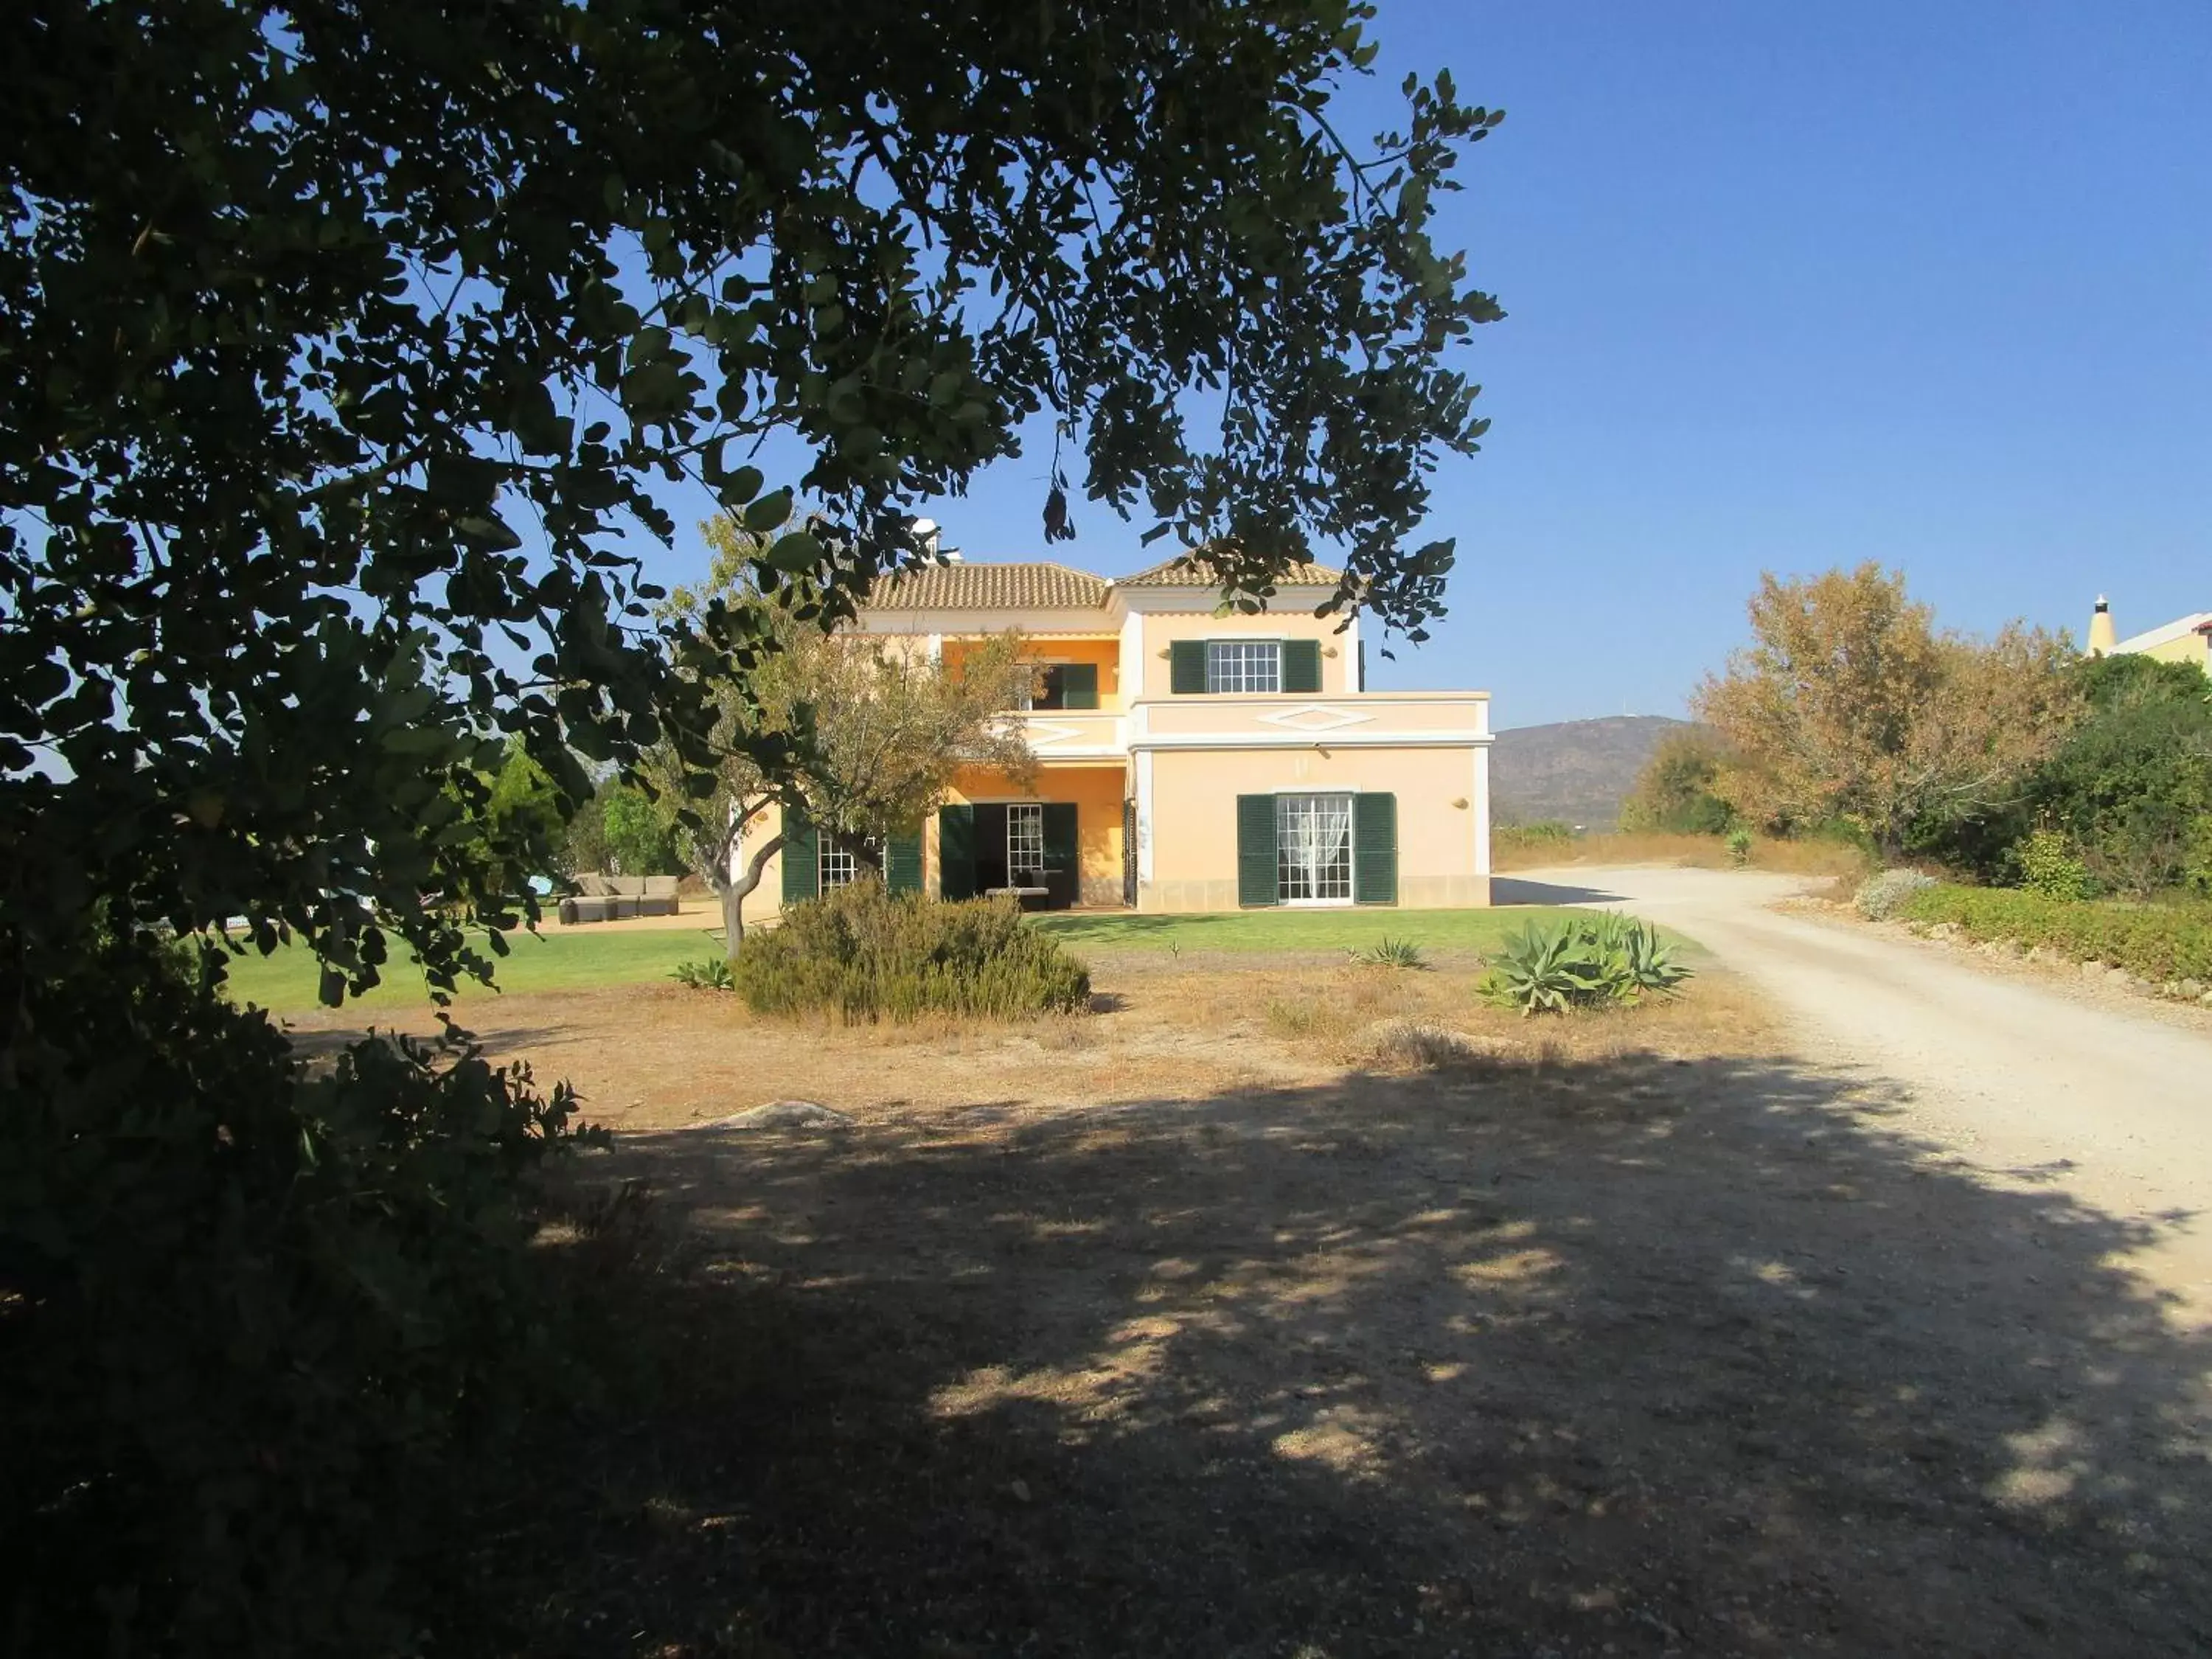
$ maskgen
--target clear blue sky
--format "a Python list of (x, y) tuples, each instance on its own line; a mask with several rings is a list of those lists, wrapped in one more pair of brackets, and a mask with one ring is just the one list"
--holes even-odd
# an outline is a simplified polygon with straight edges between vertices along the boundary
[[(1381, 687), (1487, 687), (1501, 727), (1628, 711), (1679, 714), (1690, 687), (1743, 637), (1742, 603), (1762, 568), (1804, 573), (1871, 557), (1900, 568), (1947, 624), (1984, 631), (2014, 616), (2081, 634), (2096, 592), (2109, 591), (2123, 635), (2212, 603), (2212, 3), (1928, 0), (1823, 7), (1770, 1), (1381, 0), (1382, 73), (1350, 100), (1384, 119), (1406, 70), (1449, 67), (1465, 100), (1506, 108), (1507, 122), (1464, 161), (1441, 228), (1510, 316), (1478, 333), (1466, 360), (1494, 424), (1482, 454), (1439, 471), (1432, 532), (1459, 538), (1449, 617), (1426, 646), (1374, 666)], [(935, 507), (954, 543), (977, 558), (1046, 557), (1038, 531), (1042, 455), (994, 467), (965, 499)], [(1092, 505), (1053, 556), (1110, 574), (1151, 562), (1134, 526)]]

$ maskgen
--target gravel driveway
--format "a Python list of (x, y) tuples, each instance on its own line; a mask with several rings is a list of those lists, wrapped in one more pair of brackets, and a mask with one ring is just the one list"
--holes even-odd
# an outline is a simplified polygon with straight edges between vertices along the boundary
[(2001, 1182), (2034, 1183), (2149, 1229), (2155, 1240), (2125, 1263), (2178, 1300), (2175, 1312), (2200, 1325), (2212, 1319), (2212, 1021), (2189, 1011), (2161, 1011), (2124, 993), (2091, 991), (2048, 972), (1999, 968), (1948, 948), (1772, 908), (1808, 884), (1796, 877), (1675, 868), (1555, 868), (1499, 879), (1499, 902), (1620, 905), (1681, 929), (1751, 979), (1789, 1013), (1806, 1060), (1862, 1073), (1896, 1086), (1902, 1105), (1893, 1127), (1933, 1143)]

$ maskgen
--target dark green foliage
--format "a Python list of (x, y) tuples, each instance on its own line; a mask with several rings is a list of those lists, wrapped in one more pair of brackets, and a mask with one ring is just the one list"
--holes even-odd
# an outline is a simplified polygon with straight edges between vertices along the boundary
[(1480, 988), (1490, 1000), (1526, 1015), (1633, 1004), (1650, 994), (1671, 994), (1690, 975), (1650, 925), (1617, 913), (1601, 912), (1525, 928), (1497, 954)]
[(597, 872), (631, 876), (681, 874), (684, 869), (671, 823), (644, 790), (616, 776), (603, 781), (568, 823), (562, 845), (562, 862), (568, 875)]
[(264, 1014), (232, 1008), (159, 940), (107, 941), (74, 975), (32, 981), (24, 1024), (62, 1037), (15, 1045), (0, 1126), (0, 1556), (9, 1565), (0, 1616), (12, 1652), (201, 1652), (250, 1655), (398, 1651), (420, 1626), (423, 1575), (465, 1480), (551, 1374), (544, 1320), (520, 1248), (532, 1227), (521, 1177), (569, 1135), (567, 1090), (541, 1101), (520, 1073), (495, 1070), (465, 1048), (437, 1053), (373, 1038), (310, 1074)]
[(2200, 902), (2142, 903), (2108, 900), (2068, 900), (2029, 891), (1945, 884), (1929, 888), (1907, 901), (1900, 914), (1907, 920), (1929, 924), (1954, 923), (1975, 941), (2000, 939), (2051, 949), (2070, 959), (2102, 961), (2151, 980), (2212, 979), (2212, 905)]
[(755, 1012), (778, 1014), (828, 1013), (850, 1021), (910, 1020), (929, 1012), (1005, 1019), (1079, 1012), (1089, 1005), (1089, 971), (1048, 935), (1025, 924), (1011, 901), (976, 900), (950, 903), (886, 893), (878, 883), (863, 879), (785, 909), (780, 927), (749, 939), (735, 962), (735, 986)]
[(484, 871), (494, 891), (505, 896), (527, 892), (533, 879), (563, 873), (570, 832), (558, 787), (519, 739), (510, 740), (501, 766), (489, 778), (480, 805), (464, 806), (464, 821), (473, 829), (468, 855)]
[(2086, 881), (2094, 891), (2148, 896), (2188, 882), (2197, 827), (2212, 813), (2212, 682), (2193, 666), (2129, 655), (2083, 660), (2071, 670), (2079, 714), (2071, 729), (2004, 808), (1949, 821), (1916, 823), (1906, 842), (1910, 848), (1991, 884), (2025, 881), (2029, 837), (2039, 830), (2051, 832), (2079, 861)]
[[(28, 1652), (391, 1652), (416, 1644), (400, 1556), (420, 1534), (403, 1492), (503, 1411), (505, 1384), (530, 1356), (516, 1183), (565, 1113), (468, 1057), (441, 1071), (379, 1047), (308, 1081), (270, 1025), (153, 975), (137, 941), (245, 923), (247, 949), (302, 936), (325, 963), (327, 999), (374, 985), (396, 939), (441, 992), (485, 975), (532, 907), (521, 860), (481, 832), (516, 741), (568, 810), (592, 793), (586, 767), (623, 767), (664, 738), (701, 781), (718, 710), (702, 687), (750, 684), (769, 635), (748, 609), (713, 604), (660, 635), (629, 549), (676, 531), (657, 493), (689, 477), (757, 530), (783, 526), (755, 568), (838, 616), (881, 570), (921, 556), (909, 504), (956, 493), (1048, 405), (1072, 435), (1089, 495), (1210, 553), (1247, 605), (1316, 539), (1342, 549), (1344, 592), (1416, 638), (1441, 605), (1451, 544), (1413, 544), (1436, 454), (1477, 447), (1473, 387), (1445, 360), (1496, 308), (1426, 231), (1455, 160), (1498, 117), (1458, 104), (1448, 78), (1408, 86), (1406, 127), (1363, 165), (1327, 119), (1334, 83), (1372, 62), (1361, 9), (1261, 9), (1189, 0), (1097, 13), (1024, 3), (759, 8), (572, 3), (96, 5), (0, 6), (0, 1358), (8, 1640)], [(1185, 424), (1175, 400), (1199, 381), (1225, 393), (1231, 419)], [(773, 481), (738, 459), (772, 432), (805, 471)], [(765, 772), (788, 769), (793, 743), (763, 735), (747, 750)]]
[(2212, 813), (2197, 817), (2191, 829), (2186, 844), (2183, 872), (2183, 885), (2192, 896), (2201, 898), (2212, 898)]
[(1654, 749), (1622, 808), (1620, 824), (1624, 830), (1680, 834), (1723, 834), (1736, 825), (1735, 811), (1713, 792), (1725, 751), (1717, 735), (1695, 726), (1669, 732)]
[(684, 866), (677, 851), (672, 830), (641, 788), (612, 781), (603, 787), (594, 800), (602, 813), (611, 871), (627, 876), (682, 874)]
[(2088, 713), (2033, 781), (2022, 818), (2057, 830), (2078, 850), (2089, 876), (2106, 891), (2144, 895), (2177, 885), (2183, 880), (2195, 825), (2212, 811), (2212, 682), (2197, 668), (2134, 655), (2086, 661), (2079, 670)]

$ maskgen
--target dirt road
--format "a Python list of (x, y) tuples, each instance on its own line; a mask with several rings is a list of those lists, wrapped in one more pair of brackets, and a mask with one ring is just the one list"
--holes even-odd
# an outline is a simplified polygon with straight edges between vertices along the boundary
[(1790, 1013), (1806, 1060), (1879, 1080), (1897, 1103), (1890, 1127), (1933, 1143), (2003, 1183), (2033, 1183), (2144, 1227), (2149, 1242), (2125, 1262), (2181, 1301), (2175, 1314), (2199, 1324), (2212, 1321), (2212, 1033), (2206, 1022), (2173, 1023), (2131, 997), (2087, 994), (2070, 984), (1998, 974), (1945, 950), (1772, 908), (1805, 884), (1798, 878), (1688, 868), (1535, 870), (1500, 883), (1500, 902), (1613, 903), (1679, 927), (1753, 980)]

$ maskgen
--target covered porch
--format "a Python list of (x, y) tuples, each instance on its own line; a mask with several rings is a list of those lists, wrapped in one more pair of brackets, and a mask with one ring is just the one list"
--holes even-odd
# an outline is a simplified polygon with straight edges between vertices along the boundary
[(1127, 763), (1119, 758), (1104, 763), (1044, 763), (1026, 785), (996, 771), (976, 769), (963, 774), (925, 831), (926, 890), (950, 900), (1003, 893), (1036, 910), (1125, 907), (1133, 902), (1131, 870), (1126, 854), (1129, 802)]

